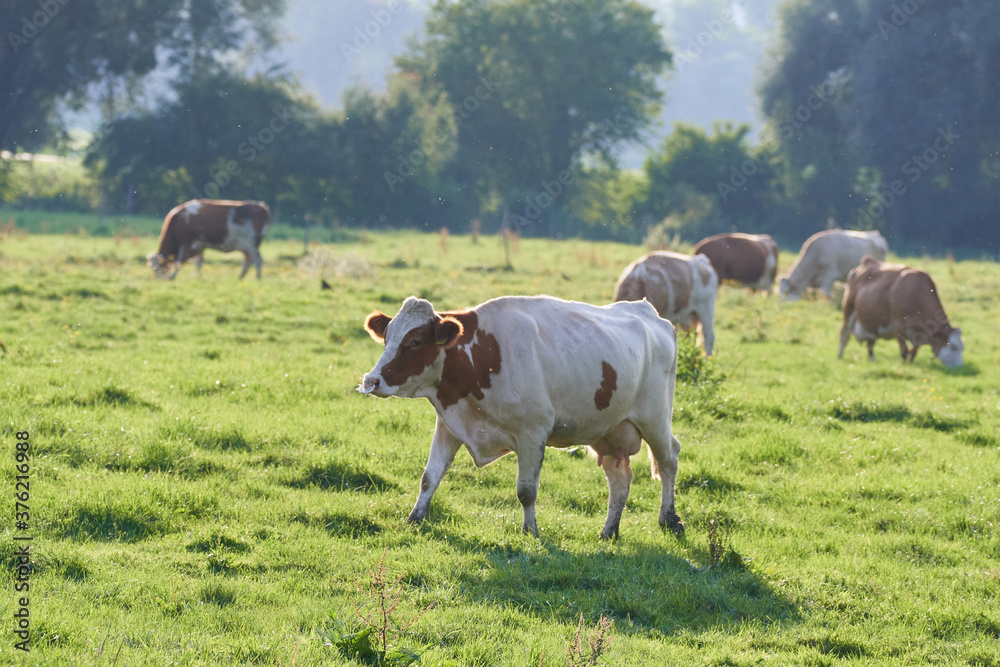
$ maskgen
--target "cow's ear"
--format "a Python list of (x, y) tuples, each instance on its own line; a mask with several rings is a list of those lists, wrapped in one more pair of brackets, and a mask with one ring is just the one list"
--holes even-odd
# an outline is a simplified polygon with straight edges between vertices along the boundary
[(445, 349), (452, 347), (457, 343), (464, 331), (463, 325), (456, 319), (452, 317), (445, 317), (438, 321), (434, 329), (435, 343), (445, 347)]
[(376, 342), (383, 343), (387, 327), (392, 318), (378, 311), (374, 311), (366, 319), (364, 328)]

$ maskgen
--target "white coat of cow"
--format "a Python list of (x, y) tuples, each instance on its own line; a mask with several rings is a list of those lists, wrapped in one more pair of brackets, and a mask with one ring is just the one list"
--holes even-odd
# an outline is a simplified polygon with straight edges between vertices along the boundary
[[(960, 329), (950, 326), (934, 284), (928, 273), (902, 265), (888, 264), (868, 255), (849, 274), (843, 302), (843, 322), (838, 358), (842, 358), (846, 343), (852, 332), (858, 340), (867, 343), (869, 359), (874, 360), (874, 344), (880, 338), (897, 339), (903, 361), (913, 361), (920, 345), (929, 344), (935, 356), (947, 367), (961, 366), (963, 362), (963, 346)], [(913, 348), (908, 348), (908, 340), (913, 343)]]
[(187, 260), (195, 258), (199, 273), (203, 264), (203, 249), (210, 248), (224, 252), (239, 251), (244, 257), (240, 279), (244, 277), (252, 263), (255, 267), (257, 278), (261, 278), (262, 259), (259, 251), (259, 247), (266, 233), (270, 220), (270, 209), (264, 202), (198, 199), (186, 202), (173, 208), (165, 217), (157, 251), (147, 256), (148, 264), (159, 278), (175, 278), (180, 266)]
[(614, 290), (614, 301), (637, 301), (645, 299), (655, 307), (661, 317), (670, 321), (676, 326), (686, 330), (698, 329), (706, 355), (711, 356), (714, 342), (714, 316), (719, 280), (709, 258), (704, 255), (688, 255), (667, 251), (654, 251), (636, 260), (623, 270)]
[(878, 231), (857, 231), (834, 229), (820, 232), (808, 238), (787, 275), (780, 277), (779, 292), (782, 300), (798, 300), (809, 288), (818, 289), (829, 299), (833, 298), (832, 288), (834, 281), (845, 281), (849, 272), (858, 265), (866, 254), (883, 260), (888, 252), (887, 242)]
[(639, 453), (642, 439), (648, 443), (653, 477), (662, 480), (662, 493), (658, 524), (680, 535), (684, 527), (674, 509), (674, 489), (680, 444), (670, 431), (677, 361), (675, 328), (647, 302), (623, 302), (601, 307), (544, 296), (495, 298), (468, 310), (437, 313), (428, 301), (409, 296), (393, 318), (376, 311), (369, 315), (364, 326), (374, 340), (384, 343), (384, 351), (374, 368), (364, 376), (359, 392), (430, 400), (438, 417), (418, 497), (408, 520), (417, 524), (427, 516), (432, 496), (463, 443), (478, 468), (512, 451), (517, 457), (516, 495), (523, 508), (523, 530), (537, 535), (535, 505), (545, 448), (587, 444), (595, 451), (607, 477), (609, 490), (608, 515), (600, 537), (616, 537), (632, 479), (629, 457)]

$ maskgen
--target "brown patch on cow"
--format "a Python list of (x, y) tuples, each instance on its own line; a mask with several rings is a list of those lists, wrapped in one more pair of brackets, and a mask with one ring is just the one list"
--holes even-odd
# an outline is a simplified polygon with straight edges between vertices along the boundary
[(440, 349), (435, 343), (434, 334), (436, 320), (432, 320), (423, 325), (413, 329), (404, 335), (397, 349), (396, 356), (383, 367), (381, 374), (383, 379), (388, 386), (402, 386), (410, 378), (419, 375), (437, 360)]
[(599, 410), (603, 410), (609, 407), (611, 402), (612, 397), (617, 388), (617, 374), (614, 368), (606, 361), (602, 361), (602, 382), (599, 390), (595, 392), (594, 399), (595, 407)]
[(441, 381), (438, 388), (437, 397), (444, 410), (470, 395), (479, 400), (485, 399), (484, 390), (491, 388), (491, 376), (500, 372), (502, 363), (502, 356), (499, 344), (495, 336), (478, 328), (478, 315), (473, 311), (442, 313), (445, 318), (455, 320), (461, 324), (462, 330), (455, 344), (446, 350)]
[[(447, 350), (456, 345), (464, 330), (463, 324), (453, 316), (436, 316), (422, 326), (412, 329), (403, 336), (397, 348), (395, 357), (382, 368), (382, 378), (388, 386), (402, 386), (410, 378), (422, 374), (427, 368), (435, 363), (441, 350)], [(376, 341), (383, 342), (387, 328), (392, 318), (376, 310), (366, 318), (365, 328)]]

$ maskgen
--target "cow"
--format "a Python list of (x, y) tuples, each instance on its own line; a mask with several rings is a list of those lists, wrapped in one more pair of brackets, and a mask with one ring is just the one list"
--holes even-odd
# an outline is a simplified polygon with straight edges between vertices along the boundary
[(648, 443), (653, 477), (663, 484), (658, 524), (679, 536), (685, 528), (674, 508), (674, 490), (680, 444), (671, 431), (677, 359), (676, 335), (671, 323), (660, 318), (649, 302), (620, 302), (602, 307), (545, 296), (502, 296), (466, 310), (436, 312), (429, 301), (410, 296), (392, 318), (376, 310), (367, 317), (364, 326), (374, 340), (384, 344), (384, 351), (373, 369), (365, 375), (357, 391), (384, 397), (427, 398), (436, 411), (436, 424), (417, 500), (407, 519), (416, 524), (426, 518), (432, 497), (463, 442), (477, 468), (513, 452), (517, 459), (516, 495), (523, 509), (522, 531), (538, 536), (535, 506), (545, 448), (589, 444), (604, 470), (609, 488), (608, 512), (601, 539), (618, 538), (620, 520), (633, 478), (629, 458), (639, 452), (642, 439)]
[(711, 356), (714, 342), (714, 313), (719, 280), (707, 256), (699, 255), (692, 256), (666, 251), (654, 251), (633, 262), (623, 270), (614, 290), (614, 301), (637, 301), (645, 299), (653, 305), (661, 317), (686, 330), (698, 329), (707, 356)]
[[(859, 340), (867, 343), (869, 360), (874, 361), (874, 344), (880, 338), (897, 339), (903, 361), (913, 361), (920, 345), (929, 344), (935, 356), (947, 367), (962, 366), (964, 349), (960, 329), (951, 326), (943, 309), (933, 280), (923, 271), (905, 266), (885, 263), (872, 256), (865, 256), (857, 267), (850, 272), (843, 300), (843, 326), (841, 330), (838, 358), (842, 358), (846, 343), (852, 333)], [(909, 349), (907, 341), (913, 342), (913, 347)]]
[(808, 238), (788, 273), (779, 280), (779, 292), (782, 300), (797, 301), (808, 288), (820, 289), (828, 299), (833, 300), (832, 288), (834, 281), (845, 281), (850, 270), (857, 266), (866, 254), (883, 260), (888, 252), (887, 242), (877, 230), (867, 232), (833, 229), (820, 232)]
[(752, 291), (763, 291), (769, 296), (773, 287), (777, 271), (778, 245), (770, 235), (754, 235), (738, 233), (728, 233), (707, 237), (696, 244), (692, 251), (692, 255), (703, 255), (707, 257), (716, 273), (720, 284), (729, 280), (750, 287)]
[(241, 251), (244, 257), (240, 279), (244, 278), (252, 261), (256, 269), (257, 279), (261, 278), (262, 260), (259, 249), (270, 222), (270, 208), (263, 202), (198, 199), (189, 201), (175, 207), (167, 214), (161, 231), (158, 250), (147, 255), (148, 264), (159, 278), (175, 279), (181, 265), (187, 260), (195, 258), (199, 273), (203, 262), (203, 249), (210, 248), (224, 252)]

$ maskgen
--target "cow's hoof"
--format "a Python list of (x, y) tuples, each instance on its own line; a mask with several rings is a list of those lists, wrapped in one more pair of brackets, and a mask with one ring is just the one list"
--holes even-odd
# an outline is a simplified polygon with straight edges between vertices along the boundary
[(539, 536), (538, 531), (536, 526), (530, 526), (526, 524), (522, 524), (522, 532), (533, 536), (537, 539)]
[(671, 513), (666, 516), (664, 520), (660, 522), (660, 526), (664, 531), (669, 530), (678, 538), (683, 538), (685, 534), (685, 527), (683, 522), (676, 513)]
[(619, 534), (617, 529), (611, 531), (605, 530), (601, 532), (600, 537), (601, 540), (619, 540)]
[(407, 518), (407, 522), (412, 525), (419, 525), (423, 521), (427, 514), (419, 514), (415, 512), (411, 512)]

